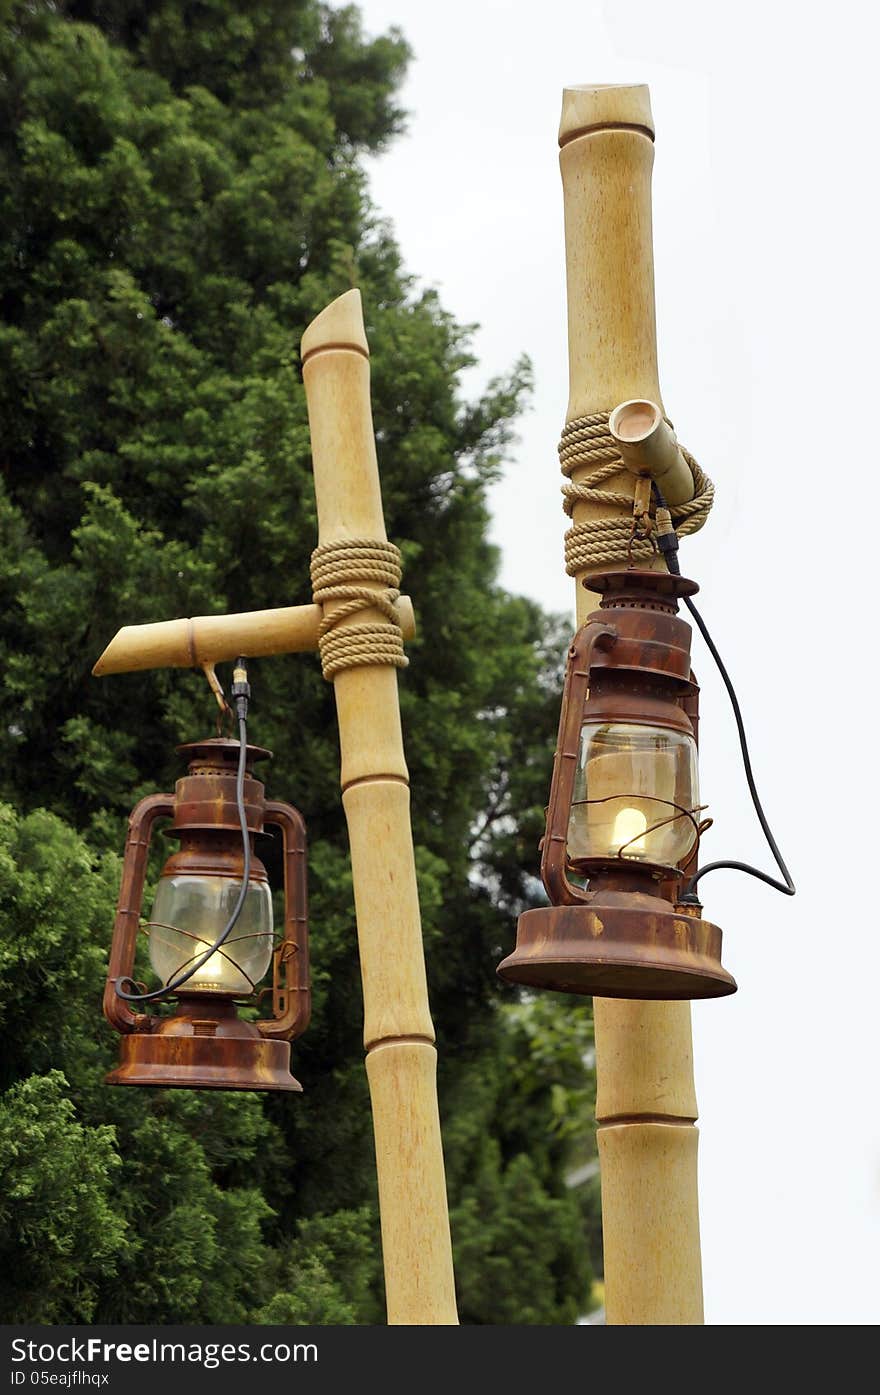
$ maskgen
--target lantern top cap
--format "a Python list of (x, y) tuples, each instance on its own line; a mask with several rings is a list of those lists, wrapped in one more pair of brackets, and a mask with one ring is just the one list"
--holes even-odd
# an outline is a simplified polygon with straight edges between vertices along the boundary
[[(185, 759), (191, 772), (194, 767), (208, 767), (212, 769), (235, 771), (238, 763), (240, 744), (237, 740), (221, 737), (216, 737), (179, 745), (175, 751)], [(248, 744), (246, 767), (249, 771), (256, 761), (271, 758), (272, 754), (271, 750)]]
[(589, 590), (600, 594), (602, 608), (622, 604), (667, 608), (674, 612), (677, 608), (676, 601), (682, 597), (696, 594), (699, 588), (697, 583), (687, 578), (664, 571), (629, 568), (599, 573), (585, 578), (583, 585)]

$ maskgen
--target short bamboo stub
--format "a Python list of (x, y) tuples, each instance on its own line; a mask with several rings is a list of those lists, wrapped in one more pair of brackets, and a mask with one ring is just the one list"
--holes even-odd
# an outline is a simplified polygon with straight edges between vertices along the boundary
[(675, 507), (693, 498), (695, 488), (693, 474), (679, 446), (674, 432), (657, 404), (645, 399), (637, 399), (620, 403), (609, 415), (609, 431), (628, 470), (637, 477), (647, 477), (656, 483), (667, 506)]

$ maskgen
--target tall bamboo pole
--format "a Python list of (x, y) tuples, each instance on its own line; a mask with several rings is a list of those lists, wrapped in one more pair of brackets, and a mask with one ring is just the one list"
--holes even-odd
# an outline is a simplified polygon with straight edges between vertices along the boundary
[[(366, 1062), (373, 1112), (388, 1317), (389, 1324), (457, 1324), (446, 1192), (436, 1087), (436, 1053), (428, 1001), (410, 818), (410, 794), (401, 731), (396, 670), (379, 663), (340, 671), (334, 680), (341, 749), (341, 781), (350, 841), (364, 1002)], [(358, 290), (351, 290), (327, 307), (308, 327), (302, 341), (303, 373), (308, 404), (321, 545), (349, 538), (386, 539), (370, 404), (368, 348)], [(382, 620), (379, 610), (365, 610), (339, 625)]]
[[(597, 1064), (597, 1115), (604, 1237), (606, 1316), (609, 1324), (700, 1324), (703, 1317), (697, 1185), (697, 1129), (689, 1003), (623, 1001), (594, 999)], [(651, 206), (654, 129), (647, 86), (565, 88), (559, 138), (565, 212), (570, 388), (566, 422), (637, 398), (662, 406), (657, 365)], [(576, 577), (578, 624), (597, 606), (599, 598), (581, 585), (592, 569), (587, 568)], [(625, 509), (579, 500), (573, 514), (576, 523)], [(624, 470), (602, 488), (633, 495), (634, 477)], [(573, 473), (575, 483), (591, 471), (586, 465)]]

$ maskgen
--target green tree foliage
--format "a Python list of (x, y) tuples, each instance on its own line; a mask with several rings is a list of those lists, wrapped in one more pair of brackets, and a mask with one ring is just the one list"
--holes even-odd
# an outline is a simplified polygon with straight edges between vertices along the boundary
[(501, 591), (487, 531), (485, 488), (497, 475), (529, 377), (525, 362), (470, 404), (457, 385), (469, 358), (468, 333), (404, 272), (391, 233), (371, 208), (361, 162), (401, 129), (395, 94), (408, 54), (400, 34), (366, 38), (356, 8), (330, 9), (314, 0), (152, 0), (12, 4), (0, 29), (0, 662), (5, 690), (0, 756), (0, 984), (3, 1204), (9, 1208), (2, 1293), (5, 1320), (379, 1322), (382, 1294), (370, 1115), (362, 1061), (360, 991), (332, 696), (313, 659), (291, 656), (253, 665), (253, 738), (276, 752), (267, 787), (301, 806), (309, 819), (315, 1003), (312, 1028), (294, 1053), (303, 1099), (105, 1089), (115, 1043), (97, 1017), (127, 810), (147, 790), (170, 787), (179, 770), (173, 745), (212, 731), (212, 703), (202, 678), (178, 670), (93, 681), (89, 668), (119, 625), (203, 612), (260, 608), (304, 599), (316, 528), (307, 421), (296, 347), (305, 324), (332, 298), (356, 282), (363, 290), (372, 355), (374, 410), (389, 535), (400, 544), (421, 630), (401, 685), (432, 1005), (441, 1044), (441, 1093), (463, 1315), (470, 1322), (568, 1322), (587, 1303), (589, 1218), (563, 1181), (571, 1156), (591, 1147), (585, 1091), (590, 1016), (560, 999), (521, 1004), (495, 984), (494, 965), (510, 945), (514, 915), (535, 893), (536, 855), (557, 710), (562, 628), (531, 603)]
[(111, 1126), (87, 1127), (76, 1121), (74, 1106), (64, 1093), (66, 1082), (60, 1071), (41, 1076), (33, 1075), (8, 1091), (0, 1104), (0, 1219), (2, 1223), (0, 1285), (5, 1321), (56, 1322), (89, 1322), (94, 1316), (99, 1286), (115, 1277), (119, 1259), (127, 1249), (125, 1220), (114, 1211), (113, 1174), (120, 1164)]
[(585, 1255), (585, 1226), (590, 1222), (578, 1193), (547, 1185), (549, 1179), (564, 1176), (573, 1162), (594, 1148), (589, 1126), (594, 1104), (593, 1080), (586, 1068), (592, 1049), (592, 1016), (584, 1001), (563, 1002), (544, 996), (524, 1003), (503, 1003), (489, 1021), (482, 1048), (456, 1070), (450, 1083), (444, 1132), (462, 1322), (504, 1324), (571, 1322), (584, 1310), (589, 1268)]

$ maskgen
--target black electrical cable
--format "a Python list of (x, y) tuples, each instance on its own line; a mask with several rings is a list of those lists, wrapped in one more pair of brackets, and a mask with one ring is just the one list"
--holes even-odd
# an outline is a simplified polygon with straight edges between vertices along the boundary
[[(754, 809), (770, 850), (783, 877), (783, 882), (744, 862), (729, 860), (713, 861), (699, 868), (688, 880), (680, 899), (683, 903), (700, 904), (695, 889), (700, 879), (710, 872), (722, 869), (738, 870), (761, 880), (783, 894), (791, 896), (795, 894), (795, 885), (781, 854), (766, 817), (757, 791), (749, 753), (744, 723), (738, 699), (732, 681), (703, 619), (690, 597), (686, 595), (683, 600), (697, 625), (722, 678), (730, 700), (737, 728), (745, 774)], [(659, 534), (657, 540), (669, 571), (675, 575), (681, 575), (678, 559), (678, 537), (673, 527), (669, 532)], [(655, 483), (654, 490), (659, 506), (666, 508), (662, 495)]]
[[(223, 930), (211, 946), (194, 961), (187, 970), (170, 979), (162, 988), (150, 992), (138, 993), (125, 990), (120, 984), (134, 982), (129, 978), (117, 980), (115, 987), (117, 996), (128, 1002), (149, 1002), (164, 997), (180, 988), (196, 974), (209, 959), (226, 942), (239, 920), (248, 890), (251, 865), (251, 848), (244, 799), (244, 784), (247, 760), (247, 715), (250, 690), (247, 680), (244, 659), (239, 658), (236, 667), (236, 679), (231, 687), (238, 721), (240, 748), (236, 779), (236, 804), (242, 839), (243, 864), (241, 885), (234, 908)], [(244, 675), (242, 679), (237, 677), (239, 670)]]

